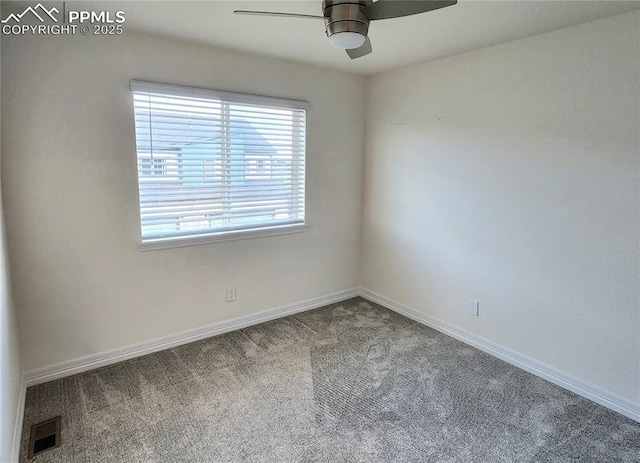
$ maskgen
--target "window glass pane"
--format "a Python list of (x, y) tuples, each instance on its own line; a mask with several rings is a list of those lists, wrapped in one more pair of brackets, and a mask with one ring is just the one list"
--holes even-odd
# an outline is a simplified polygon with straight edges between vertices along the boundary
[(134, 99), (142, 239), (186, 236), (242, 230), (271, 226), (304, 223), (305, 110), (204, 98), (138, 91), (134, 91)]

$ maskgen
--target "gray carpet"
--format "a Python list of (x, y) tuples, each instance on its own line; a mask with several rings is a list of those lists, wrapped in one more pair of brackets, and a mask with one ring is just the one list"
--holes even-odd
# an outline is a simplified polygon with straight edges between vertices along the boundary
[(58, 415), (62, 415), (62, 446), (30, 459), (34, 462), (94, 463), (179, 462), (573, 462), (640, 462), (640, 424), (361, 298), (351, 300), (37, 386), (28, 389), (21, 459), (25, 463), (30, 424)]

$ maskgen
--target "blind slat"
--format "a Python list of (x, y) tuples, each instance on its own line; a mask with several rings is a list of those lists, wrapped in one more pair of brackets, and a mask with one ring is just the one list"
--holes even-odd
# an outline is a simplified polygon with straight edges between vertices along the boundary
[(199, 216), (191, 214), (186, 214), (178, 218), (156, 216), (145, 218), (148, 222), (147, 227), (159, 230), (171, 227), (173, 231), (192, 226), (195, 224), (199, 224), (206, 228), (210, 228), (210, 224), (222, 221), (229, 223), (229, 219), (242, 220), (242, 221), (257, 220), (263, 222), (271, 220), (278, 220), (278, 216), (291, 217), (293, 215), (283, 212), (275, 215), (266, 213), (265, 211), (254, 211), (234, 214), (230, 217), (221, 211), (212, 211), (206, 216)]

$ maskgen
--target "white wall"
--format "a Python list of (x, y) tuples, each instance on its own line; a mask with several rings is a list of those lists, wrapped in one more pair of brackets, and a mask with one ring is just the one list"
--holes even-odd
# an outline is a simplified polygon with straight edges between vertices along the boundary
[[(367, 95), (366, 145), (361, 280), (363, 287), (535, 359), (635, 403), (640, 403), (640, 221), (639, 180), (640, 118), (640, 13), (634, 12), (376, 76), (369, 80)], [(467, 299), (480, 300), (480, 317), (467, 314)]]
[[(19, 313), (25, 371), (220, 321), (357, 287), (362, 173), (364, 81), (360, 76), (127, 31), (124, 37), (10, 37), (2, 42), (3, 181), (16, 305)], [(146, 252), (138, 250), (139, 222), (132, 98), (128, 88), (130, 78), (305, 100), (312, 105), (308, 114), (307, 201), (308, 232), (297, 234)], [(237, 286), (237, 302), (225, 303), (225, 287)]]
[[(632, 13), (372, 77), (364, 94), (362, 77), (194, 44), (128, 32), (124, 38), (5, 37), (2, 42), (2, 180), (15, 301), (23, 343), (23, 367), (28, 370), (354, 287), (360, 278), (362, 286), (534, 358), (634, 402), (640, 402), (640, 277), (639, 100), (639, 13)], [(308, 233), (148, 252), (140, 252), (132, 104), (127, 82), (132, 78), (308, 100), (311, 104), (308, 140)], [(11, 299), (3, 296), (3, 373), (3, 405), (16, 402), (18, 367)], [(358, 269), (365, 100), (367, 129), (361, 265)], [(480, 318), (465, 312), (468, 298), (480, 299)], [(224, 288), (237, 286), (238, 301), (224, 303)]]
[(0, 198), (0, 421), (0, 462), (11, 462), (15, 427), (18, 416), (22, 372), (18, 341), (18, 331), (14, 308), (11, 297), (10, 284), (5, 241), (5, 231), (4, 216), (1, 205), (2, 201)]
[(0, 462), (12, 462), (12, 457), (15, 427), (18, 416), (22, 369), (21, 369), (18, 339), (18, 331), (14, 307), (12, 300), (6, 245), (4, 216), (2, 196), (0, 192)]

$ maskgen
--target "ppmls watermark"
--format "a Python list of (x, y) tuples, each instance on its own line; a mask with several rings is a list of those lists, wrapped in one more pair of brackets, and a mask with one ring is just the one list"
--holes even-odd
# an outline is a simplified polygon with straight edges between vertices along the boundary
[(42, 3), (38, 3), (34, 6), (29, 6), (19, 13), (12, 13), (0, 21), (3, 35), (121, 35), (123, 31), (123, 25), (127, 19), (124, 11), (105, 11), (71, 10), (61, 12), (57, 7), (46, 8)]

